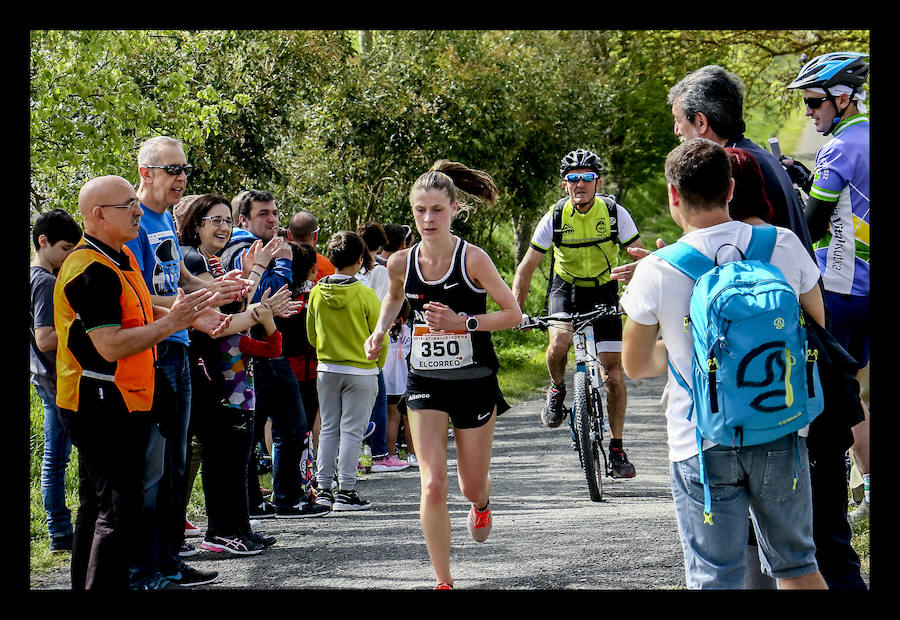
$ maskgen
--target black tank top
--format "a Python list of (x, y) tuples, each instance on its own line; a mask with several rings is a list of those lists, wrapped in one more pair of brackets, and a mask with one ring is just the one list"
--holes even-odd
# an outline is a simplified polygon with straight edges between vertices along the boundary
[[(455, 312), (464, 315), (485, 314), (487, 295), (484, 290), (476, 287), (465, 272), (465, 256), (469, 244), (458, 237), (450, 269), (440, 280), (427, 281), (423, 278), (418, 265), (418, 251), (421, 244), (417, 243), (408, 252), (405, 288), (406, 297), (411, 305), (411, 315), (413, 323), (413, 350), (411, 356), (411, 372), (423, 376), (455, 379), (484, 377), (495, 373), (499, 365), (492, 343), (490, 332), (482, 331), (445, 334), (430, 332), (424, 322), (424, 304), (434, 301), (445, 304)], [(471, 353), (467, 348), (471, 342)]]

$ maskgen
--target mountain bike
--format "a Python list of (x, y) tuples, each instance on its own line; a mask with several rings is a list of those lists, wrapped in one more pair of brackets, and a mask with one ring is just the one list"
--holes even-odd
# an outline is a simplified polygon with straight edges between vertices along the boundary
[(567, 315), (562, 313), (539, 317), (528, 317), (518, 329), (548, 329), (551, 325), (557, 328), (572, 330), (576, 367), (574, 377), (573, 407), (569, 411), (569, 422), (586, 480), (591, 500), (597, 502), (603, 499), (603, 476), (612, 477), (612, 470), (603, 445), (604, 434), (606, 429), (603, 414), (603, 393), (608, 374), (597, 353), (592, 323), (599, 318), (620, 316), (624, 313), (612, 305), (598, 305), (591, 311)]

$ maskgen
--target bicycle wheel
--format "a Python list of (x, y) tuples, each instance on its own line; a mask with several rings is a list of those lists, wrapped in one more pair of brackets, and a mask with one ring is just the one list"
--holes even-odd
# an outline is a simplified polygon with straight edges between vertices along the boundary
[(604, 469), (601, 462), (601, 456), (592, 432), (592, 402), (585, 372), (576, 372), (574, 378), (574, 415), (577, 445), (591, 500), (597, 502), (602, 501), (603, 491), (603, 481)]

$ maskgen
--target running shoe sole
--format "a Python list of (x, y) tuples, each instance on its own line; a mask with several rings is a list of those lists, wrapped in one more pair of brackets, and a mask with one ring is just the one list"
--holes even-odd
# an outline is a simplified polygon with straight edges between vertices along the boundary
[(225, 552), (236, 556), (256, 555), (262, 553), (265, 548), (252, 549), (247, 547), (243, 541), (232, 539), (219, 538), (223, 542), (205, 541), (200, 544), (201, 548), (218, 553)]
[(328, 507), (322, 504), (315, 503), (313, 504), (309, 504), (309, 508), (305, 511), (300, 511), (284, 513), (276, 513), (276, 518), (279, 519), (314, 518), (323, 517), (329, 514), (331, 511), (327, 509)]

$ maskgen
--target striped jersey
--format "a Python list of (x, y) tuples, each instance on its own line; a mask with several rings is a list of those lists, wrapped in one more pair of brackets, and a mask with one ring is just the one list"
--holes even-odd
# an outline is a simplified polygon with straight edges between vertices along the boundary
[(816, 244), (816, 255), (826, 290), (843, 294), (868, 296), (870, 287), (869, 274), (869, 199), (870, 153), (869, 143), (870, 129), (868, 115), (858, 114), (843, 120), (833, 131), (833, 138), (819, 150), (816, 159), (814, 180), (809, 195), (819, 200), (836, 203), (830, 222), (828, 234)]

